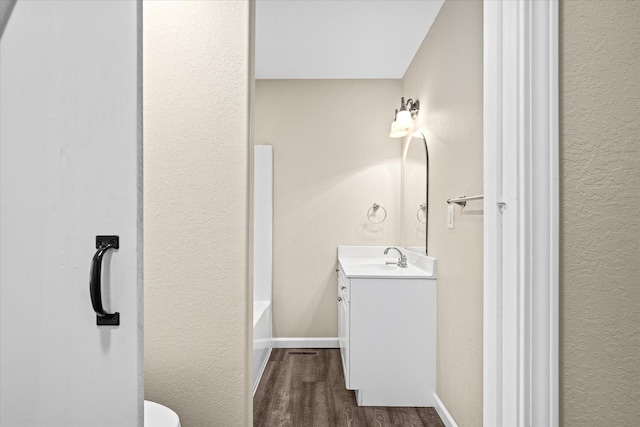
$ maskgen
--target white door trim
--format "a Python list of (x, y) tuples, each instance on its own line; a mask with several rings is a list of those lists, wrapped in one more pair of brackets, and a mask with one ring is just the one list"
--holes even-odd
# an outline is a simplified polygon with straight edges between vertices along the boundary
[(558, 239), (558, 5), (557, 0), (530, 1), (524, 0), (484, 0), (484, 159), (485, 212), (484, 233), (484, 362), (483, 421), (485, 426), (558, 426)]

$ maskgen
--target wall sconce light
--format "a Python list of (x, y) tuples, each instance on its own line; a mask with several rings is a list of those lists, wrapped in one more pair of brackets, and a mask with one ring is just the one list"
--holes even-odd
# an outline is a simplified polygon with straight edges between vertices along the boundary
[(413, 126), (413, 122), (417, 117), (419, 110), (419, 100), (412, 100), (410, 97), (405, 103), (405, 98), (401, 96), (401, 103), (400, 110), (396, 109), (395, 112), (394, 120), (391, 127), (391, 131), (389, 135), (392, 138), (396, 138), (403, 137), (409, 134), (410, 131)]

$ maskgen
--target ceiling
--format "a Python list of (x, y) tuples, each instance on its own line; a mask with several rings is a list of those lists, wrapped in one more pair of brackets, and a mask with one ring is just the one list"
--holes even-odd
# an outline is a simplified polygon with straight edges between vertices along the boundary
[(411, 62), (445, 0), (256, 0), (256, 79), (401, 79)]

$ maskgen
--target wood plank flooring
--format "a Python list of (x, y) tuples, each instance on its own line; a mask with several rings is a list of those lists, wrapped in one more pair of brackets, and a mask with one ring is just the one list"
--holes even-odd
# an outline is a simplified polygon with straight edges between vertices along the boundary
[(403, 426), (445, 427), (434, 408), (361, 407), (357, 406), (354, 392), (346, 389), (344, 381), (339, 349), (273, 349), (261, 381), (253, 400), (253, 410), (254, 426), (325, 427)]

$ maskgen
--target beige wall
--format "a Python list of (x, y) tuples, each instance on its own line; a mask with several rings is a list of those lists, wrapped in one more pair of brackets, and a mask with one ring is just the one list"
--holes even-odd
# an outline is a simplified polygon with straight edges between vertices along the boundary
[[(275, 337), (337, 337), (337, 316), (336, 251), (338, 245), (390, 245), (399, 243), (399, 175), (400, 143), (387, 137), (395, 106), (400, 98), (400, 80), (258, 80), (256, 84), (255, 113), (255, 144), (271, 144), (274, 148), (274, 237), (273, 300)], [(375, 201), (387, 210), (387, 221), (377, 226), (368, 222), (365, 215)]]
[[(438, 259), (437, 374), (437, 394), (460, 426), (479, 426), (482, 420), (483, 278), (483, 202), (469, 202), (465, 208), (456, 207), (454, 229), (447, 229), (447, 199), (461, 195), (483, 194), (483, 90), (483, 10), (481, 1), (446, 1), (403, 79), (403, 96), (420, 99), (421, 108), (417, 121), (419, 127), (425, 128), (430, 157), (430, 175), (429, 254)], [(419, 233), (413, 222), (405, 221), (404, 237)], [(415, 216), (416, 206), (407, 206), (409, 216)], [(422, 145), (422, 141), (414, 138), (412, 144)]]
[(171, 2), (144, 1), (144, 187), (145, 257), (145, 397), (171, 407), (180, 415), (183, 427), (246, 426), (251, 420), (248, 359), (247, 212), (249, 47), (249, 1)]
[(561, 327), (560, 370), (561, 425), (566, 426), (637, 426), (640, 420), (640, 133), (638, 124), (640, 119), (640, 1), (561, 1), (560, 6), (561, 181), (560, 308)]

